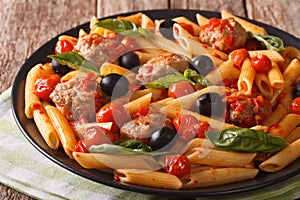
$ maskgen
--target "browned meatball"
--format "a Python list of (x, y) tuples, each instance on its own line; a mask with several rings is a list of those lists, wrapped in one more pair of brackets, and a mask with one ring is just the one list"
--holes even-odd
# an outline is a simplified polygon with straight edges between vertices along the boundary
[(143, 83), (147, 83), (156, 80), (161, 77), (163, 77), (167, 75), (172, 74), (176, 72), (185, 72), (183, 71), (189, 68), (189, 64), (187, 60), (176, 54), (170, 53), (166, 53), (161, 55), (160, 55), (150, 60), (141, 67), (140, 68), (136, 77), (137, 80)]
[(221, 19), (213, 18), (208, 22), (210, 23), (201, 27), (201, 30), (199, 35), (200, 41), (208, 45), (224, 52), (228, 53), (243, 46), (247, 41), (248, 37), (248, 35), (245, 29), (236, 21), (232, 18), (226, 19)]

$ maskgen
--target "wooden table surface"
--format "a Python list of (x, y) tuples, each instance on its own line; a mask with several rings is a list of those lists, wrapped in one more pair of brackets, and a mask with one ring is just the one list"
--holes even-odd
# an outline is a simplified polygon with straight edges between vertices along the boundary
[[(234, 14), (263, 22), (281, 29), (292, 34), (300, 39), (300, 0), (215, 0), (113, 0), (115, 1), (107, 0), (35, 0), (0, 0), (0, 6), (2, 9), (0, 16), (1, 21), (0, 26), (0, 93), (10, 87), (18, 70), (25, 61), (37, 48), (56, 35), (73, 27), (82, 23), (89, 21), (92, 16), (102, 17), (124, 12), (140, 10), (165, 9), (194, 9), (216, 11), (220, 11), (224, 9)], [(19, 199), (17, 200), (33, 199), (24, 194), (6, 186), (0, 183), (0, 199)]]

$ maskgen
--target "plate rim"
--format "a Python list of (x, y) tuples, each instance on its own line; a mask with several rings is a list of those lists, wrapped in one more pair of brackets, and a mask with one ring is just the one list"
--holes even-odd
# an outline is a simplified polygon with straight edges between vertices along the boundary
[[(12, 108), (13, 116), (18, 127), (27, 140), (41, 153), (46, 157), (63, 168), (71, 172), (80, 176), (101, 184), (120, 189), (147, 194), (151, 194), (169, 196), (197, 196), (201, 197), (218, 195), (231, 194), (245, 192), (264, 187), (274, 184), (274, 180), (265, 181), (264, 183), (245, 187), (228, 190), (219, 189), (225, 185), (209, 187), (212, 188), (218, 188), (218, 191), (212, 191), (200, 188), (185, 190), (175, 190), (156, 188), (149, 187), (130, 184), (126, 184), (115, 181), (113, 179), (109, 181), (103, 180), (99, 180), (94, 176), (89, 173), (85, 173), (85, 169), (79, 171), (65, 163), (62, 163), (59, 159), (54, 157), (37, 143), (30, 133), (28, 133), (21, 121), (20, 117), (25, 117), (23, 116), (19, 116), (18, 109), (18, 99), (21, 97), (18, 93), (22, 84), (18, 81), (22, 76), (26, 77), (25, 73), (27, 74), (30, 69), (34, 64), (29, 65), (30, 61), (36, 57), (44, 48), (54, 42), (61, 35), (76, 31), (80, 27), (87, 27), (90, 22), (85, 22), (61, 33), (47, 41), (31, 54), (22, 65), (18, 71), (13, 82), (11, 94)], [(186, 9), (156, 9), (152, 10), (143, 10), (120, 13), (100, 18), (103, 19), (115, 17), (122, 15), (125, 16), (140, 12), (147, 14), (152, 13), (167, 12), (178, 13), (189, 12), (187, 13), (197, 12), (201, 14), (220, 15), (220, 13), (218, 12), (206, 10)], [(293, 35), (277, 28), (261, 22), (242, 17), (240, 17), (254, 23), (265, 27), (268, 32), (278, 32), (291, 40), (291, 41), (296, 40), (296, 47), (300, 49), (300, 40)], [(280, 182), (294, 176), (300, 172), (300, 166), (298, 169), (276, 179), (276, 181)], [(228, 185), (239, 185), (240, 181), (235, 184), (225, 184)], [(98, 172), (105, 173), (98, 170), (87, 170)], [(296, 159), (300, 162), (300, 158)], [(73, 162), (77, 162), (74, 159)]]

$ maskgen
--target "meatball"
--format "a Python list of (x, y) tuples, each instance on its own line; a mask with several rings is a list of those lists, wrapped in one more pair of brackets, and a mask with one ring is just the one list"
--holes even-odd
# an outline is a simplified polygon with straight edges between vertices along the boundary
[(235, 124), (236, 125), (243, 127), (249, 128), (256, 125), (262, 124), (270, 115), (272, 111), (272, 106), (269, 100), (268, 100), (264, 98), (260, 95), (252, 94), (251, 96), (245, 95), (239, 95), (236, 91), (228, 96), (227, 97), (227, 111), (226, 122)]
[(145, 115), (146, 116), (141, 115), (126, 123), (122, 125), (120, 132), (121, 134), (121, 138), (137, 139), (141, 139), (141, 140), (149, 138), (153, 132), (165, 126), (171, 127), (172, 123), (170, 119), (165, 116), (164, 114), (157, 112), (150, 112), (149, 114)]
[(166, 53), (161, 55), (160, 55), (149, 60), (149, 61), (139, 68), (138, 74), (136, 75), (136, 79), (141, 82), (144, 83), (152, 82), (152, 81), (156, 80), (161, 77), (178, 72), (185, 72), (183, 71), (189, 68), (189, 64), (187, 60), (176, 54), (170, 53)]
[(57, 84), (54, 90), (50, 95), (50, 97), (55, 104), (58, 109), (64, 114), (69, 121), (77, 121), (83, 118), (89, 121), (95, 121), (95, 113), (100, 107), (102, 100), (101, 94), (100, 87), (96, 80), (90, 76), (84, 77), (76, 77), (69, 80), (69, 81)]
[(248, 36), (248, 35), (245, 29), (236, 21), (232, 18), (226, 19), (221, 19), (214, 18), (210, 19), (209, 24), (202, 26), (201, 29), (199, 36), (200, 41), (214, 48), (222, 51), (228, 53), (243, 46), (247, 42)]

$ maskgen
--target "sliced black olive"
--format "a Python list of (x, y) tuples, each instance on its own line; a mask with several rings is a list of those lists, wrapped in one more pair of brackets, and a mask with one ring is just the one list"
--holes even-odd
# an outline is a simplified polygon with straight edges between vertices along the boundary
[(300, 97), (300, 81), (298, 82), (297, 82), (293, 90), (293, 98), (295, 98)]
[(100, 86), (103, 92), (108, 95), (112, 97), (119, 97), (125, 95), (128, 91), (129, 82), (127, 78), (124, 76), (118, 74), (112, 73), (102, 77), (102, 78), (100, 82)]
[(158, 150), (170, 144), (170, 147), (173, 146), (172, 140), (176, 135), (176, 131), (168, 127), (165, 126), (160, 129), (154, 132), (151, 136), (149, 140), (149, 141), (148, 145), (152, 148), (153, 151)]
[(222, 116), (224, 111), (224, 106), (225, 108), (224, 102), (222, 102), (222, 100), (219, 94), (217, 93), (207, 93), (202, 95), (197, 99), (196, 104), (198, 111), (201, 114), (209, 117), (213, 115), (212, 114), (215, 116)]
[(211, 58), (205, 55), (200, 55), (193, 59), (192, 64), (192, 68), (193, 68), (199, 73), (204, 76), (208, 74), (208, 73), (214, 69), (214, 64)]
[(173, 35), (173, 26), (176, 22), (170, 19), (167, 19), (161, 23), (159, 27), (159, 30), (162, 35), (166, 38), (171, 40), (175, 40), (174, 36)]
[(138, 55), (132, 52), (128, 52), (126, 53), (120, 57), (119, 58), (119, 65), (127, 69), (129, 69), (129, 70), (134, 68), (140, 65), (140, 61)]
[(68, 66), (64, 65), (62, 65), (57, 61), (53, 59), (52, 59), (51, 63), (53, 71), (57, 74), (59, 75), (63, 75), (67, 74), (70, 70), (70, 68)]

